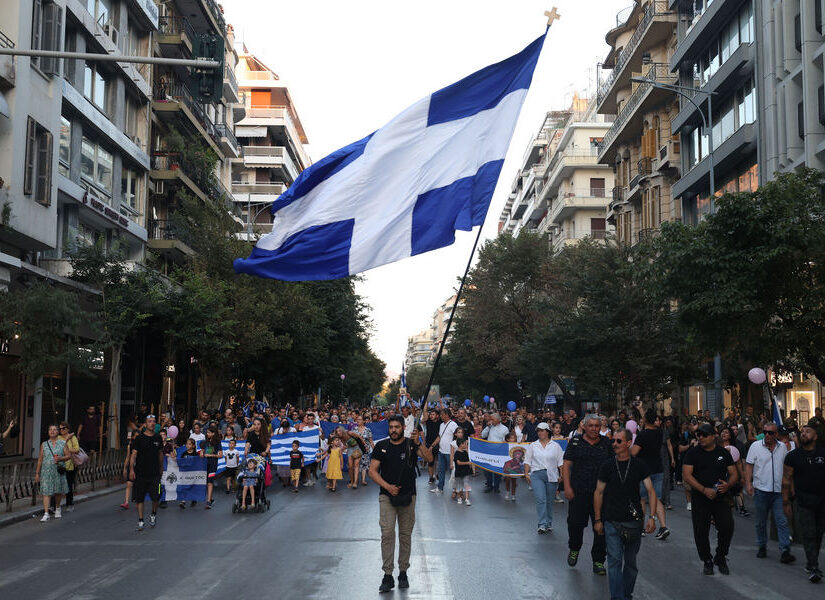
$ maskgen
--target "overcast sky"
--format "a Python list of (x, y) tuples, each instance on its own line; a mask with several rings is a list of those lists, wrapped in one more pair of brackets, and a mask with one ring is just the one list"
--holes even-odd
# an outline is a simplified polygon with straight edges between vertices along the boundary
[[(308, 137), (310, 155), (315, 160), (374, 131), (417, 100), (485, 66), (517, 53), (543, 32), (547, 20), (542, 13), (555, 5), (563, 19), (554, 23), (544, 47), (486, 220), (482, 240), (496, 236), (499, 216), (529, 140), (539, 129), (546, 111), (568, 108), (574, 90), (585, 96), (595, 89), (596, 65), (608, 54), (604, 34), (616, 24), (616, 13), (632, 4), (631, 0), (421, 0), (412, 3), (399, 0), (222, 0), (227, 22), (234, 26), (237, 40), (245, 42), (249, 50), (275, 71), (288, 87)], [(368, 271), (358, 289), (371, 305), (374, 328), (371, 345), (392, 374), (400, 371), (408, 337), (427, 327), (436, 308), (450, 295), (466, 265), (475, 233), (458, 232), (455, 245)]]

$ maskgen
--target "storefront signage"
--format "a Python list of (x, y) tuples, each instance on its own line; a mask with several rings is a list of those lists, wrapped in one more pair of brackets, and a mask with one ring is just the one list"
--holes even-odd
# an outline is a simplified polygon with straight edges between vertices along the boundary
[(129, 222), (127, 218), (121, 215), (116, 211), (92, 195), (90, 195), (88, 191), (83, 194), (82, 203), (88, 206), (106, 218), (123, 227), (128, 227)]
[(793, 373), (787, 372), (778, 372), (770, 371), (770, 383), (772, 387), (781, 386), (792, 386), (794, 383), (794, 377)]

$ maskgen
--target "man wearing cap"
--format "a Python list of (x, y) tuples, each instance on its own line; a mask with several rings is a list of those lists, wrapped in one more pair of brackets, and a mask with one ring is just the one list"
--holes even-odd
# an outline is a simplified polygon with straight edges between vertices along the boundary
[[(691, 490), (692, 516), (694, 539), (697, 550), (704, 565), (704, 574), (713, 576), (715, 564), (723, 575), (730, 573), (726, 559), (730, 546), (734, 530), (734, 522), (731, 505), (727, 495), (731, 486), (737, 483), (739, 476), (731, 455), (727, 450), (717, 445), (715, 431), (710, 424), (704, 423), (696, 429), (696, 436), (699, 444), (686, 451), (683, 461), (683, 480), (687, 489)], [(718, 541), (715, 556), (711, 555), (709, 533), (711, 521), (716, 525)]]
[(550, 426), (544, 422), (540, 422), (536, 427), (538, 440), (534, 441), (528, 446), (524, 469), (525, 478), (528, 483), (532, 487), (536, 503), (538, 521), (537, 534), (543, 534), (552, 532), (552, 507), (558, 485), (560, 469), (563, 465), (563, 451), (560, 445), (550, 439)]
[(790, 551), (790, 535), (788, 522), (782, 508), (782, 483), (784, 464), (788, 451), (786, 446), (777, 442), (778, 426), (772, 422), (768, 422), (763, 426), (764, 440), (753, 442), (747, 454), (745, 472), (745, 488), (748, 494), (755, 498), (756, 514), (755, 524), (758, 549), (757, 558), (767, 557), (767, 517), (770, 510), (776, 524), (781, 554), (780, 561), (785, 564), (791, 563), (796, 559)]

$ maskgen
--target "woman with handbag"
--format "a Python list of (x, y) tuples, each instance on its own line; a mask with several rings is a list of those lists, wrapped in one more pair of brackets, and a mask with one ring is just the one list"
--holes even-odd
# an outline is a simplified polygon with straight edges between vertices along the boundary
[(52, 496), (54, 496), (55, 504), (55, 518), (62, 518), (61, 504), (63, 497), (68, 491), (65, 462), (71, 460), (71, 456), (66, 449), (66, 443), (58, 437), (58, 425), (51, 425), (48, 429), (49, 439), (42, 443), (36, 469), (35, 482), (40, 484), (40, 491), (43, 503), (44, 513), (40, 521), (45, 522), (50, 520), (49, 507)]
[(61, 422), (59, 426), (59, 439), (63, 440), (66, 446), (66, 450), (72, 459), (64, 463), (66, 471), (65, 474), (68, 487), (68, 491), (66, 495), (66, 507), (68, 513), (74, 511), (73, 497), (73, 493), (75, 485), (75, 478), (77, 473), (75, 459), (80, 451), (79, 441), (74, 433), (70, 429), (68, 422)]

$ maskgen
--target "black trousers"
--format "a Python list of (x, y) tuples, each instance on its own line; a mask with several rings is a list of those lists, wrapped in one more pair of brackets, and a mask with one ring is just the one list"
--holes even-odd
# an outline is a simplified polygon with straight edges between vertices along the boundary
[(691, 495), (692, 507), (692, 520), (695, 544), (700, 558), (703, 562), (712, 561), (714, 557), (711, 553), (709, 537), (711, 518), (714, 522), (718, 533), (718, 542), (715, 557), (724, 557), (728, 554), (734, 530), (734, 521), (731, 507), (726, 497), (712, 500), (693, 490)]
[(820, 549), (825, 531), (825, 499), (820, 503), (818, 507), (803, 507), (798, 500), (795, 503), (795, 508), (797, 523), (802, 534), (802, 541), (806, 557), (807, 567), (812, 568), (819, 568), (818, 558)]
[[(569, 504), (568, 511), (568, 546), (570, 550), (579, 551), (583, 544), (583, 534), (586, 526), (595, 519), (593, 505), (593, 492), (576, 492), (574, 498)], [(604, 563), (606, 559), (606, 543), (604, 535), (599, 535), (594, 532), (594, 540), (591, 552), (592, 561)]]

